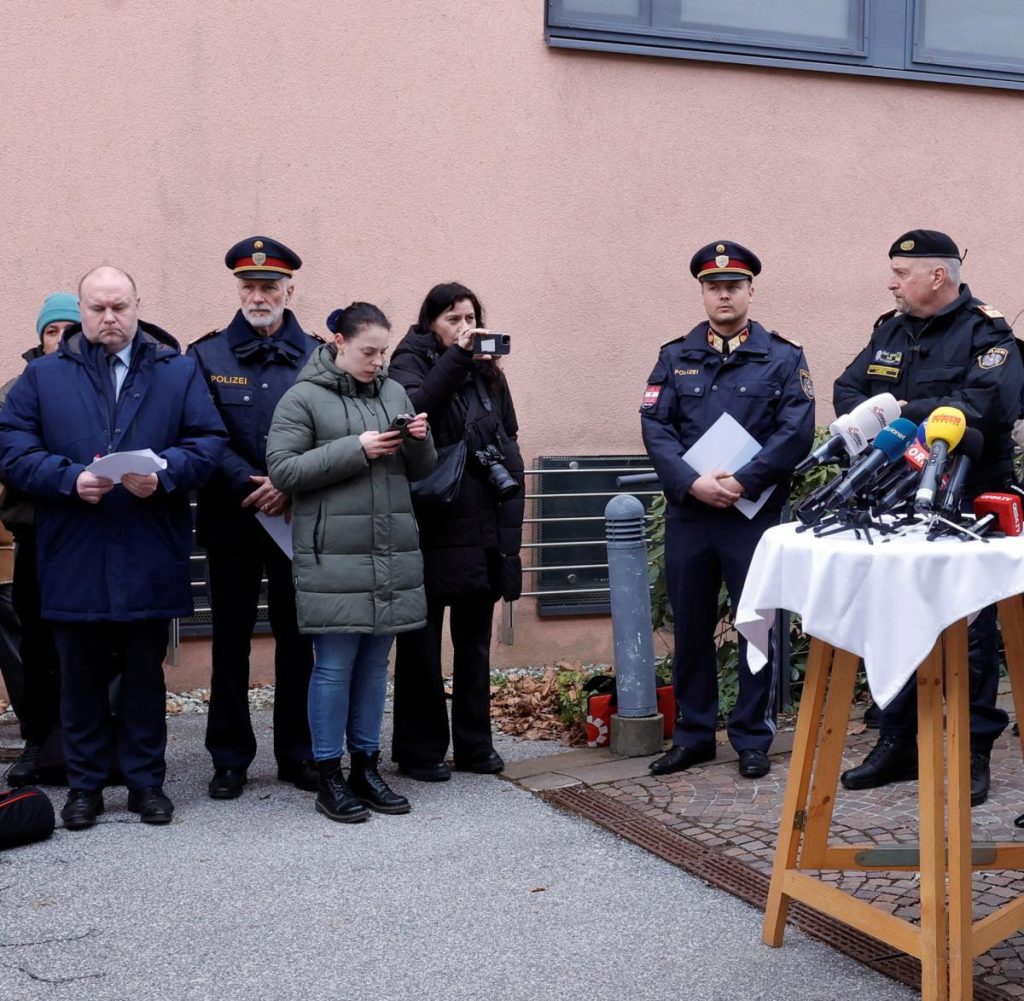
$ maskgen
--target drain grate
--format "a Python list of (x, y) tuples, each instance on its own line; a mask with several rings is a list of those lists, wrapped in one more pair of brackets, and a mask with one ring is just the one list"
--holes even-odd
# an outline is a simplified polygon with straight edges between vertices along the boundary
[[(540, 794), (549, 803), (590, 820), (713, 886), (724, 890), (759, 909), (764, 910), (770, 881), (768, 876), (735, 859), (677, 832), (592, 788), (575, 786)], [(799, 902), (790, 905), (788, 923), (799, 930), (895, 980), (916, 990), (920, 990), (920, 965), (918, 960), (904, 954), (894, 954), (889, 946)], [(974, 1001), (1010, 1001), (1011, 995), (975, 979)]]

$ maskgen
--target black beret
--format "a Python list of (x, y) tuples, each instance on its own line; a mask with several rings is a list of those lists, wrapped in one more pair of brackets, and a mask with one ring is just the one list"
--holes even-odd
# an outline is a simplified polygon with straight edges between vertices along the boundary
[(753, 252), (737, 243), (723, 240), (711, 243), (703, 247), (695, 253), (690, 262), (690, 272), (697, 280), (708, 281), (751, 279), (761, 272), (761, 262)]
[(283, 244), (268, 237), (256, 236), (241, 241), (233, 246), (225, 255), (225, 263), (238, 278), (262, 278), (268, 280), (275, 280), (284, 277), (292, 277), (293, 273), (301, 267), (302, 262), (298, 255)]
[(888, 257), (949, 258), (962, 259), (956, 243), (946, 234), (935, 230), (917, 229), (908, 232), (897, 238), (889, 250)]

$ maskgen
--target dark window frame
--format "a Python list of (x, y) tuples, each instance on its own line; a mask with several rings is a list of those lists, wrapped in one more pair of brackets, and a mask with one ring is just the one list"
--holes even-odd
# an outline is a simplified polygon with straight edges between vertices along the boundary
[[(1020, 60), (998, 56), (925, 47), (923, 40), (923, 19), (927, 0), (850, 0), (850, 34), (844, 44), (836, 39), (710, 26), (668, 26), (669, 0), (640, 0), (638, 17), (565, 13), (563, 0), (546, 0), (545, 39), (551, 47), (615, 52), (710, 62), (720, 62), (1015, 90), (1024, 90), (1024, 54)], [(964, 6), (964, 17), (970, 16), (970, 7)]]

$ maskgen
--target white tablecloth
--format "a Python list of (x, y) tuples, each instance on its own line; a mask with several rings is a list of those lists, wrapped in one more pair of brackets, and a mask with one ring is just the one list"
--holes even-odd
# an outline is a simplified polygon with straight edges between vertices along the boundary
[(910, 678), (944, 628), (998, 600), (1024, 592), (1024, 537), (965, 542), (954, 539), (925, 540), (922, 532), (885, 541), (875, 532), (873, 545), (849, 532), (818, 538), (810, 530), (798, 534), (794, 523), (769, 529), (756, 549), (736, 613), (736, 628), (749, 641), (748, 662), (755, 673), (764, 666), (775, 609), (783, 608), (801, 614), (805, 633), (863, 657), (869, 686), (876, 703), (884, 707)]

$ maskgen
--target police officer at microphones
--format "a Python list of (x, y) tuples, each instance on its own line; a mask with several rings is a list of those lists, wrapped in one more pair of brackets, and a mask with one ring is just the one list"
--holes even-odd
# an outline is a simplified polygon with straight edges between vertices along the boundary
[(196, 535), (206, 551), (213, 634), (211, 691), (206, 743), (215, 767), (208, 794), (215, 799), (233, 799), (241, 794), (257, 747), (248, 707), (250, 641), (256, 622), (262, 575), (268, 580), (268, 615), (275, 642), (274, 750), (280, 779), (312, 791), (317, 787), (307, 715), (307, 693), (312, 664), (312, 641), (298, 632), (291, 562), (266, 529), (290, 519), (290, 498), (275, 489), (268, 478), (265, 454), (269, 425), (276, 405), (321, 341), (305, 332), (289, 307), (294, 291), (294, 273), (301, 267), (300, 257), (279, 241), (260, 235), (240, 241), (227, 252), (224, 262), (234, 275), (240, 307), (228, 326), (197, 339), (187, 351), (199, 364), (229, 434), (229, 445), (214, 477), (198, 494)]
[[(889, 247), (890, 277), (888, 285), (897, 307), (877, 319), (870, 340), (835, 382), (833, 402), (837, 413), (845, 412), (876, 393), (890, 391), (902, 404), (903, 416), (919, 424), (935, 413), (962, 413), (968, 428), (980, 432), (983, 440), (964, 482), (963, 497), (967, 504), (981, 492), (1005, 490), (1013, 481), (1011, 429), (1021, 410), (1024, 369), (1012, 330), (1000, 312), (977, 299), (961, 280), (962, 257), (955, 242), (943, 232), (920, 229), (903, 234)], [(989, 759), (992, 744), (1009, 722), (1006, 713), (996, 706), (998, 675), (996, 609), (991, 605), (980, 612), (969, 630), (972, 806), (984, 802), (989, 792)], [(881, 713), (879, 740), (861, 765), (843, 773), (842, 782), (847, 789), (867, 789), (917, 777), (917, 744), (916, 691), (913, 678)]]
[[(716, 757), (715, 733), (719, 699), (714, 635), (718, 624), (718, 598), (723, 578), (733, 607), (738, 602), (752, 555), (762, 534), (779, 521), (794, 467), (811, 449), (814, 431), (813, 385), (801, 346), (748, 318), (761, 263), (754, 253), (737, 243), (721, 240), (700, 248), (690, 261), (690, 272), (698, 280), (706, 318), (688, 333), (664, 345), (648, 381), (640, 410), (643, 439), (667, 498), (665, 556), (668, 591), (674, 617), (674, 686), (678, 712), (671, 750), (650, 765), (653, 774), (675, 773)], [(775, 664), (753, 675), (746, 663), (746, 642), (740, 638), (739, 694), (728, 723), (729, 739), (739, 756), (739, 773), (746, 778), (762, 777), (771, 769), (767, 754), (775, 731), (774, 710)], [(687, 452), (710, 432), (752, 437), (754, 454), (735, 469), (687, 462)]]

